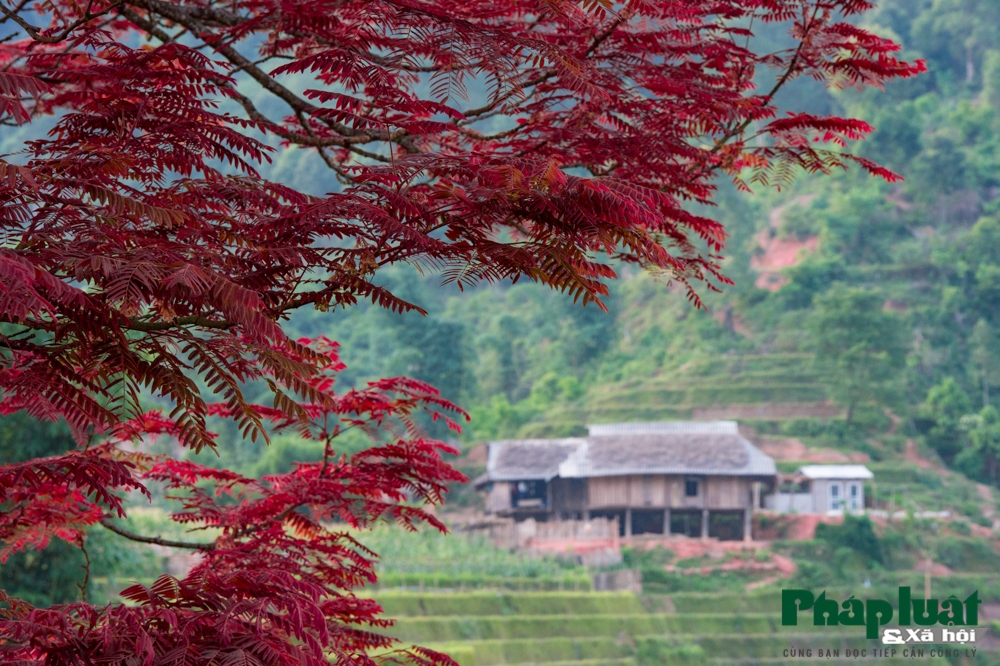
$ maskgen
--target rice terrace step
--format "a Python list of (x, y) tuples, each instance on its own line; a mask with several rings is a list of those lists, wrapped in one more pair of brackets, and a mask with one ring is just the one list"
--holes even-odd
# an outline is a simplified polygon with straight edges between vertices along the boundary
[(429, 592), (423, 593), (384, 591), (373, 595), (383, 607), (385, 614), (391, 617), (428, 616), (481, 616), (526, 614), (530, 615), (567, 614), (577, 615), (596, 614), (641, 614), (646, 611), (639, 596), (630, 593), (618, 592), (518, 592), (480, 591), (463, 593), (453, 592)]
[[(858, 666), (870, 663), (893, 666), (916, 661), (900, 657), (872, 659), (870, 650), (881, 645), (848, 628), (831, 628), (827, 631), (780, 626), (780, 591), (774, 589), (747, 594), (721, 593), (678, 593), (667, 596), (612, 592), (515, 592), (479, 590), (471, 592), (426, 591), (379, 591), (374, 595), (397, 624), (387, 631), (407, 644), (423, 645), (450, 655), (462, 666), (699, 666), (809, 666), (820, 663), (837, 666)], [(975, 661), (975, 666), (993, 666), (997, 655), (983, 650)], [(847, 649), (867, 649), (869, 657), (856, 659), (844, 657)], [(918, 659), (922, 666), (943, 666), (949, 662), (942, 658)], [(812, 649), (812, 656), (787, 657), (787, 649)], [(836, 651), (829, 659), (820, 649)]]
[[(852, 634), (798, 634), (794, 636), (727, 634), (714, 636), (674, 635), (630, 636), (623, 633), (615, 638), (568, 638), (466, 641), (462, 643), (431, 643), (426, 646), (450, 654), (463, 666), (500, 666), (508, 664), (546, 663), (582, 659), (623, 659), (636, 656), (641, 663), (702, 664), (715, 659), (742, 660), (748, 663), (760, 659), (781, 660), (788, 648), (812, 648), (814, 656), (819, 648), (832, 651), (854, 649), (871, 651), (878, 644)], [(810, 658), (784, 659), (793, 663), (823, 662), (830, 663), (830, 659), (817, 656)], [(856, 664), (868, 661), (847, 659)]]
[(799, 631), (793, 627), (781, 627), (779, 614), (751, 614), (699, 613), (695, 614), (620, 614), (484, 616), (475, 617), (461, 616), (419, 617), (399, 618), (390, 632), (393, 636), (409, 641), (505, 640), (533, 638), (577, 637), (617, 637), (623, 632), (628, 635), (711, 635), (737, 632), (741, 634), (768, 634)]

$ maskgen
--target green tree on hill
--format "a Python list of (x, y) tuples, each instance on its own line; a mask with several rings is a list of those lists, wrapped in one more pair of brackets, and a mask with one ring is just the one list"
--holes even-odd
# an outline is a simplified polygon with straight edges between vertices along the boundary
[[(919, 43), (923, 52), (938, 66), (929, 68), (940, 79), (950, 79), (953, 84), (961, 82), (967, 85), (975, 83), (982, 76), (977, 67), (985, 52), (1000, 45), (1000, 37), (995, 28), (1000, 18), (1000, 4), (993, 0), (934, 0), (929, 8), (922, 10), (912, 24), (911, 33), (913, 41)], [(909, 0), (908, 5), (919, 4)]]
[(856, 407), (868, 401), (884, 399), (905, 362), (906, 347), (903, 328), (897, 316), (882, 310), (883, 299), (875, 291), (836, 284), (829, 291), (814, 298), (814, 309), (809, 323), (816, 363), (827, 376), (831, 394), (835, 401), (847, 408), (847, 422), (850, 423)]
[(982, 265), (993, 265), (1000, 264), (1000, 219), (994, 216), (984, 216), (978, 220), (969, 232), (964, 235), (961, 243), (964, 247), (964, 259), (973, 267), (978, 267)]
[(955, 457), (955, 466), (961, 471), (971, 478), (997, 485), (1000, 480), (1000, 413), (993, 406), (986, 406), (979, 414), (966, 416), (962, 420), (961, 425), (968, 435), (968, 445)]
[(942, 458), (950, 461), (961, 451), (963, 435), (961, 419), (972, 411), (970, 398), (952, 377), (948, 377), (939, 384), (930, 389), (922, 410), (934, 423), (927, 434), (928, 444), (937, 451)]
[(971, 358), (975, 374), (982, 387), (983, 399), (983, 407), (990, 405), (990, 387), (1000, 383), (1000, 348), (994, 328), (987, 323), (984, 319), (980, 319), (975, 326), (969, 339), (969, 345), (971, 349)]
[(876, 109), (873, 114), (873, 125), (878, 128), (870, 140), (860, 150), (863, 155), (884, 162), (892, 168), (901, 171), (909, 167), (922, 148), (921, 143), (922, 126), (915, 105), (911, 100), (890, 108)]
[[(995, 50), (991, 49), (986, 54), (984, 58), (983, 73), (983, 82), (982, 99), (993, 111), (1000, 111), (1000, 50)], [(1000, 126), (996, 121), (996, 116), (994, 116), (994, 126)]]
[(872, 521), (866, 516), (854, 516), (849, 514), (844, 516), (843, 523), (837, 525), (821, 523), (817, 525), (815, 537), (819, 540), (824, 541), (834, 549), (848, 548), (862, 555), (866, 563), (873, 563), (884, 564), (884, 554), (880, 543), (874, 531)]

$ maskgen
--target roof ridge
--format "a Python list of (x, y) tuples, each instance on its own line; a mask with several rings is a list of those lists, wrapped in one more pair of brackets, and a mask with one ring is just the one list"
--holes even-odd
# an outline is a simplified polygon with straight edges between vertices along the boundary
[(627, 422), (607, 424), (587, 424), (589, 436), (602, 436), (624, 434), (664, 434), (683, 433), (700, 434), (704, 433), (717, 434), (739, 434), (738, 422), (729, 420), (721, 420), (717, 421), (672, 421), (650, 422)]
[[(670, 426), (663, 428), (664, 424), (611, 424), (607, 430), (597, 426), (588, 438), (513, 440), (490, 442), (487, 472), (492, 480), (507, 481), (524, 479), (581, 478), (638, 474), (701, 474), (729, 476), (774, 476), (777, 472), (774, 460), (755, 446), (737, 430), (736, 422), (667, 422)], [(633, 426), (616, 432), (608, 431), (622, 426)]]

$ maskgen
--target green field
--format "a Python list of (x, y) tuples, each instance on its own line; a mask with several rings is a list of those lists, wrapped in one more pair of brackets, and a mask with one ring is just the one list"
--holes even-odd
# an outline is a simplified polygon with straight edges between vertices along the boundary
[[(668, 596), (646, 596), (617, 592), (531, 592), (383, 591), (375, 594), (388, 615), (398, 619), (391, 633), (407, 644), (416, 644), (448, 653), (462, 666), (540, 665), (553, 666), (651, 666), (661, 664), (735, 666), (797, 664), (854, 664), (872, 662), (871, 649), (882, 647), (855, 629), (780, 626), (780, 592), (772, 590), (755, 594), (679, 594)], [(962, 662), (924, 656), (918, 663), (931, 666)], [(879, 664), (915, 663), (913, 658), (877, 658)], [(994, 655), (981, 654), (975, 658), (975, 664), (993, 664)], [(790, 649), (812, 651), (812, 656), (785, 656)], [(866, 657), (852, 658), (850, 650), (867, 650)]]

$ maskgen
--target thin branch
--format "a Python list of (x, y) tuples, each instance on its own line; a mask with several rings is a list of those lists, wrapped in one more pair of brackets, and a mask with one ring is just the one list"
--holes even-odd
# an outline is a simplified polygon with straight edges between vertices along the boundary
[[(324, 452), (323, 456), (322, 465), (318, 475), (320, 479), (324, 476), (328, 467), (330, 455), (333, 453), (332, 442), (341, 432), (341, 427), (339, 421), (333, 432), (328, 434), (325, 440)], [(326, 430), (329, 417), (329, 414), (324, 414), (324, 430)], [(349, 429), (354, 426), (349, 426), (344, 430)]]
[(163, 29), (156, 25), (156, 23), (141, 16), (130, 8), (123, 7), (120, 11), (121, 15), (138, 27), (165, 44), (173, 42), (174, 38)]
[[(818, 4), (811, 17), (805, 27), (803, 34), (789, 63), (782, 75), (771, 89), (763, 98), (765, 104), (770, 104), (779, 90), (789, 81), (796, 68), (806, 40), (813, 28), (819, 9)], [(711, 155), (716, 153), (733, 138), (743, 132), (753, 122), (753, 118), (748, 118), (730, 130), (722, 137), (716, 141), (714, 147), (707, 152)]]
[(30, 0), (21, 0), (21, 2), (15, 7), (9, 10), (3, 10), (4, 17), (0, 19), (0, 24), (6, 23), (9, 19), (14, 18), (16, 21), (20, 12), (26, 7)]
[(216, 547), (215, 543), (200, 543), (176, 541), (157, 537), (149, 537), (133, 533), (116, 525), (107, 518), (102, 518), (100, 522), (102, 526), (119, 535), (130, 540), (145, 543), (162, 546), (207, 551), (213, 551)]
[(212, 319), (202, 316), (186, 316), (182, 317), (178, 317), (170, 321), (153, 322), (136, 319), (130, 319), (128, 328), (132, 330), (143, 331), (158, 331), (185, 326), (197, 326), (205, 328), (223, 329), (224, 330), (230, 328), (235, 325), (230, 321)]
[[(470, 122), (481, 120), (494, 114), (495, 110), (517, 93), (513, 88), (511, 91), (504, 95), (499, 97), (488, 105), (469, 110), (463, 113), (466, 120), (455, 122), (456, 125), (468, 124)], [(584, 59), (589, 58), (605, 40), (611, 37), (615, 30), (626, 21), (625, 17), (620, 17), (613, 22), (605, 32), (595, 37), (583, 56)], [(537, 75), (521, 85), (521, 89), (531, 88), (539, 85), (556, 76), (555, 72), (551, 72), (541, 75)]]
[(97, 12), (90, 12), (90, 7), (94, 0), (90, 1), (83, 17), (67, 25), (62, 31), (55, 35), (49, 36), (44, 35), (41, 28), (31, 25), (17, 14), (18, 9), (9, 10), (0, 2), (0, 12), (23, 28), (34, 41), (49, 44), (55, 44), (63, 41), (77, 28), (122, 6), (125, 0), (120, 0)]
[(583, 56), (588, 57), (593, 54), (600, 45), (611, 36), (618, 26), (625, 22), (625, 17), (618, 17), (606, 31), (594, 39), (592, 43)]
[(85, 564), (80, 566), (85, 570), (85, 575), (83, 581), (78, 584), (81, 595), (81, 600), (85, 603), (87, 603), (87, 586), (89, 582), (91, 570), (91, 561), (86, 546), (86, 536), (80, 539), (80, 547), (85, 559)]

